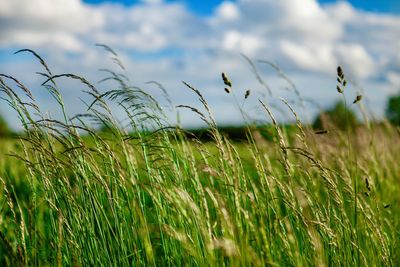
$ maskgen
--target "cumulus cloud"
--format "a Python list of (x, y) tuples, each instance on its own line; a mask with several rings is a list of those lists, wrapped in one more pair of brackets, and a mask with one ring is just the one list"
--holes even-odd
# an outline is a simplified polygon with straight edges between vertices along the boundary
[[(180, 102), (191, 101), (190, 95), (182, 93), (181, 79), (191, 81), (211, 97), (216, 109), (216, 113), (225, 114), (221, 119), (229, 122), (228, 115), (221, 111), (227, 97), (221, 89), (220, 71), (229, 72), (239, 91), (250, 87), (262, 92), (263, 88), (255, 79), (248, 64), (239, 54), (243, 53), (254, 59), (265, 59), (275, 62), (292, 77), (305, 97), (324, 99), (326, 103), (334, 97), (335, 70), (337, 65), (343, 65), (347, 75), (365, 87), (366, 91), (375, 94), (378, 89), (390, 87), (386, 93), (398, 89), (400, 73), (400, 16), (367, 12), (356, 9), (344, 1), (322, 5), (315, 0), (249, 0), (223, 1), (210, 16), (201, 16), (194, 13), (182, 1), (143, 0), (136, 4), (128, 7), (116, 4), (88, 5), (78, 0), (1, 0), (0, 5), (0, 50), (10, 52), (18, 48), (32, 48), (45, 55), (58, 70), (73, 70), (97, 79), (99, 75), (95, 70), (107, 62), (94, 47), (94, 43), (106, 43), (119, 52), (122, 59), (132, 72), (128, 73), (134, 81), (143, 84), (149, 80), (156, 80), (166, 85)], [(258, 64), (261, 73), (278, 96), (285, 93), (279, 89), (286, 86), (268, 66)], [(7, 57), (8, 62), (0, 64), (0, 72), (27, 68), (28, 61), (13, 61)]]
[(0, 46), (5, 47), (23, 45), (37, 47), (44, 47), (46, 44), (59, 47), (59, 49), (75, 51), (83, 49), (82, 37), (92, 31), (101, 28), (104, 24), (103, 16), (100, 12), (82, 4), (79, 0), (56, 0), (52, 1), (46, 0), (28, 1), (19, 0), (11, 1), (7, 0), (0, 3), (0, 30), (2, 33), (2, 38), (0, 38)]
[(232, 2), (228, 1), (224, 1), (218, 6), (217, 11), (217, 16), (223, 20), (230, 21), (236, 20), (239, 18), (240, 14), (240, 12), (236, 4)]
[(224, 49), (234, 51), (240, 51), (247, 55), (252, 56), (256, 54), (260, 49), (262, 47), (262, 43), (263, 43), (262, 39), (257, 36), (236, 31), (231, 30), (233, 31), (228, 31), (224, 36), (223, 42), (222, 44)]

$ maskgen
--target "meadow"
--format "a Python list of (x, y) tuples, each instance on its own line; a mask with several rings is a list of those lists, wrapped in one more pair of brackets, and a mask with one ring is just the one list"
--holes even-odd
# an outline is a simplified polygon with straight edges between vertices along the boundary
[[(123, 76), (108, 70), (106, 79), (114, 82), (113, 89), (101, 92), (87, 80), (74, 74), (54, 75), (40, 56), (30, 50), (24, 51), (37, 57), (43, 68), (43, 85), (62, 111), (63, 119), (53, 120), (38, 106), (30, 90), (18, 81), (18, 77), (0, 74), (0, 92), (2, 104), (7, 103), (14, 109), (25, 131), (16, 138), (0, 140), (0, 265), (5, 266), (373, 266), (400, 266), (400, 130), (387, 122), (377, 123), (368, 121), (351, 128), (341, 129), (328, 121), (318, 131), (300, 121), (295, 109), (287, 101), (281, 100), (296, 122), (290, 128), (275, 121), (274, 110), (265, 102), (260, 100), (259, 104), (270, 124), (262, 125), (249, 122), (243, 128), (243, 140), (238, 142), (219, 129), (212, 111), (200, 90), (185, 82), (187, 89), (197, 96), (202, 109), (182, 104), (178, 107), (199, 116), (208, 126), (206, 133), (209, 138), (205, 140), (177, 126), (169, 124), (158, 102), (142, 89), (129, 85)], [(87, 105), (87, 113), (71, 117), (66, 112), (57, 82), (59, 78), (76, 80), (84, 85), (92, 99)], [(345, 99), (346, 81), (343, 71), (338, 68), (338, 94), (342, 94), (347, 106), (361, 104), (363, 99)], [(121, 126), (110, 107), (111, 103), (121, 107), (129, 121), (129, 128)], [(232, 85), (227, 74), (222, 74), (222, 81), (229, 92)], [(247, 92), (240, 99), (250, 97)]]

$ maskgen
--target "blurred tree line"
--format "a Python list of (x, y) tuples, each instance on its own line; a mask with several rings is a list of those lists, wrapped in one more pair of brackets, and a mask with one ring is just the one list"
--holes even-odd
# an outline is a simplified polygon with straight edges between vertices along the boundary
[[(313, 123), (313, 128), (318, 129), (322, 129), (337, 128), (341, 130), (353, 129), (358, 123), (357, 118), (353, 110), (348, 107), (341, 101), (335, 103), (332, 107), (320, 113), (315, 119)], [(392, 124), (396, 126), (400, 126), (400, 94), (389, 97), (385, 111), (386, 117)], [(10, 137), (13, 134), (7, 123), (0, 113), (0, 138)], [(237, 138), (239, 139), (245, 137), (241, 132), (241, 127), (228, 127), (223, 129), (233, 138)]]
[[(316, 129), (326, 129), (334, 127), (341, 130), (352, 129), (357, 126), (358, 123), (357, 118), (353, 110), (345, 106), (344, 102), (338, 101), (333, 107), (326, 110), (320, 113), (316, 118), (313, 123), (313, 127)], [(385, 113), (387, 120), (391, 122), (394, 126), (400, 126), (400, 95), (395, 95), (388, 98)]]
[(12, 132), (8, 126), (7, 122), (5, 120), (1, 115), (0, 113), (0, 138), (5, 137), (9, 137), (12, 133)]
[(346, 106), (343, 101), (337, 101), (333, 107), (326, 110), (320, 113), (316, 118), (313, 123), (313, 128), (321, 130), (324, 129), (336, 128), (341, 130), (354, 129), (358, 123), (357, 118), (353, 110)]
[(397, 126), (400, 126), (400, 95), (396, 95), (389, 98), (386, 109), (386, 116), (389, 121), (393, 124)]

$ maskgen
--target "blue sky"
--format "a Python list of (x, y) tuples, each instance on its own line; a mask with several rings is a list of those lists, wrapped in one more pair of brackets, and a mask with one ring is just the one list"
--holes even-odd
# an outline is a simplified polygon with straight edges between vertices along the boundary
[[(350, 4), (357, 8), (373, 12), (392, 13), (399, 14), (400, 10), (400, 2), (397, 0), (352, 0), (347, 2), (351, 3)], [(321, 3), (330, 3), (335, 2), (334, 0), (322, 0)]]
[[(197, 13), (198, 14), (203, 15), (207, 15), (211, 14), (214, 8), (222, 2), (221, 0), (214, 0), (196, 1), (168, 0), (164, 2), (183, 2), (190, 7), (190, 9)], [(139, 3), (142, 1), (134, 0), (110, 0), (106, 1), (102, 0), (85, 0), (84, 2), (92, 4), (97, 4), (106, 2), (111, 3), (120, 3), (127, 6), (134, 5)]]
[[(400, 4), (399, 0), (349, 0), (348, 2), (355, 7), (364, 10), (373, 12), (392, 13), (400, 13)], [(222, 0), (202, 0), (198, 1), (170, 0), (165, 1), (168, 2), (183, 2), (188, 5), (190, 9), (201, 15), (210, 15), (215, 7), (223, 2)], [(91, 4), (98, 4), (106, 2), (111, 3), (120, 3), (128, 6), (137, 4), (141, 2), (140, 0), (85, 0), (84, 2)], [(319, 0), (319, 2), (323, 4), (337, 2), (337, 0)]]
[[(132, 85), (139, 86), (147, 90), (165, 105), (161, 92), (146, 82), (153, 80), (161, 82), (173, 98), (173, 105), (188, 104), (201, 109), (197, 100), (182, 84), (182, 79), (199, 88), (209, 101), (218, 122), (222, 124), (241, 124), (241, 117), (231, 96), (224, 92), (220, 77), (221, 72), (227, 72), (234, 84), (234, 92), (240, 99), (247, 89), (251, 89), (252, 93), (245, 103), (246, 110), (256, 119), (262, 119), (257, 99), (263, 99), (274, 107), (281, 105), (280, 97), (287, 99), (298, 110), (302, 108), (289, 85), (271, 66), (259, 61), (266, 60), (278, 65), (294, 83), (307, 103), (306, 111), (300, 113), (303, 120), (311, 119), (322, 108), (328, 107), (339, 99), (336, 89), (336, 66), (342, 64), (350, 82), (345, 96), (351, 99), (361, 92), (368, 110), (378, 118), (383, 116), (387, 97), (400, 92), (400, 16), (397, 1), (349, 1), (286, 0), (186, 1), (155, 0), (125, 1), (123, 5), (103, 1), (85, 0), (1, 0), (0, 5), (0, 73), (13, 75), (31, 89), (45, 112), (56, 118), (60, 114), (53, 100), (41, 87), (42, 78), (35, 73), (43, 70), (30, 54), (13, 55), (14, 51), (24, 48), (31, 48), (44, 57), (55, 74), (68, 72), (83, 75), (102, 90), (108, 89), (109, 84), (96, 84), (105, 76), (97, 69), (110, 67), (119, 72), (108, 54), (94, 44), (103, 42), (116, 50), (125, 66), (124, 74), (130, 78)], [(62, 78), (60, 85), (69, 111), (72, 115), (84, 111), (84, 105), (77, 104), (83, 96), (81, 86)], [(264, 86), (257, 82), (251, 67), (241, 54), (250, 57), (273, 94), (269, 96)], [(180, 113), (183, 126), (201, 126), (201, 120), (189, 112)], [(13, 111), (0, 104), (0, 113), (5, 114), (14, 128), (18, 126)], [(277, 118), (282, 121), (294, 120), (283, 106), (275, 111)], [(170, 113), (171, 122), (176, 119), (176, 114)]]

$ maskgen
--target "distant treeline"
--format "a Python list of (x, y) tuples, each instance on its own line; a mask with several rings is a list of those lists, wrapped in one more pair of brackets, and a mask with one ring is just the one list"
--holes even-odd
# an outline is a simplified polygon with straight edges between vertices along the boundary
[[(317, 115), (312, 124), (312, 128), (318, 132), (323, 132), (330, 129), (344, 130), (349, 129), (353, 129), (359, 125), (360, 123), (353, 110), (347, 106), (344, 102), (338, 101), (332, 107)], [(243, 141), (248, 140), (248, 135), (250, 132), (254, 138), (255, 131), (260, 136), (269, 141), (273, 141), (275, 137), (276, 133), (273, 126), (269, 124), (263, 125), (255, 125), (247, 126), (243, 125), (239, 126), (222, 126), (218, 127), (219, 133), (233, 141)], [(400, 95), (389, 98), (388, 106), (386, 110), (386, 116), (388, 121), (397, 126), (400, 126)], [(213, 137), (209, 129), (205, 128), (194, 128), (182, 130), (188, 139), (194, 138), (203, 141), (212, 141)], [(5, 120), (0, 113), (0, 138), (14, 137), (22, 134), (20, 133), (14, 133), (8, 126)], [(293, 122), (292, 124), (279, 125), (285, 131), (289, 138), (293, 132), (295, 133), (296, 126)], [(97, 130), (100, 135), (107, 134), (112, 132), (108, 126), (105, 125)], [(133, 138), (139, 134), (137, 133), (130, 133), (129, 135)]]
[[(229, 126), (217, 127), (220, 134), (232, 141), (247, 141), (249, 137), (249, 132), (254, 138), (254, 133), (256, 132), (260, 135), (266, 140), (271, 141), (275, 138), (276, 134), (275, 130), (273, 125), (261, 125), (257, 126), (248, 126), (250, 127), (242, 126)], [(214, 140), (210, 129), (204, 128), (201, 129), (193, 129), (185, 130), (185, 134), (189, 139), (194, 138), (205, 142)], [(296, 125), (292, 124), (280, 125), (289, 135), (295, 131)]]

